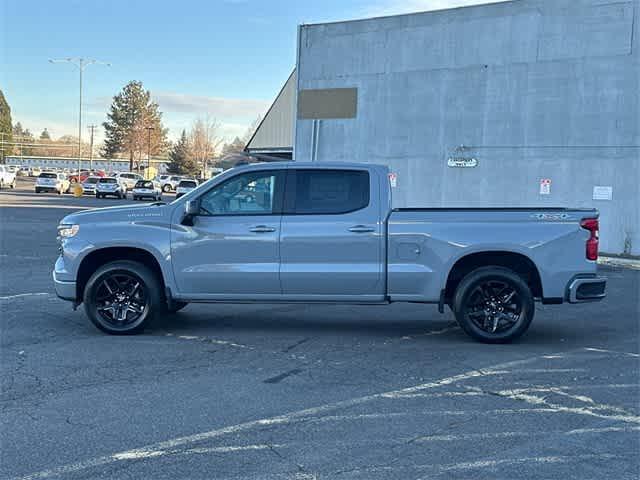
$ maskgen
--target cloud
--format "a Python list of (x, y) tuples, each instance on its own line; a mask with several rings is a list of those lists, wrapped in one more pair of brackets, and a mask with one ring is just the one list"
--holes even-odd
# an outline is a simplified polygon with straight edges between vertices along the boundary
[(215, 118), (222, 120), (242, 120), (253, 119), (259, 115), (263, 115), (269, 107), (271, 102), (260, 100), (201, 96), (169, 92), (156, 92), (152, 94), (154, 99), (158, 102), (161, 111), (165, 112), (207, 114)]
[(509, 0), (383, 0), (375, 3), (367, 10), (366, 15), (372, 17), (411, 13), (452, 8), (473, 5), (491, 3), (495, 3)]

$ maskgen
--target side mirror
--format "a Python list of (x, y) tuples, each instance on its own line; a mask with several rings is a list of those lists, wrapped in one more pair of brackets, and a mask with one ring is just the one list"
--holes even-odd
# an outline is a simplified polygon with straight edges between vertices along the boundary
[(198, 214), (200, 209), (198, 200), (189, 200), (185, 203), (184, 210), (184, 214), (183, 218), (181, 222), (183, 225), (190, 226), (194, 226), (194, 219)]
[(185, 203), (185, 215), (191, 216), (195, 216), (198, 215), (200, 209), (199, 202), (200, 201), (194, 200), (190, 200)]

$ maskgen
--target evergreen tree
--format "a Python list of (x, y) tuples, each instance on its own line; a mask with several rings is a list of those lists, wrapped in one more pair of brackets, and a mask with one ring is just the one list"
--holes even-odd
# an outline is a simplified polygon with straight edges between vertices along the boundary
[(12, 142), (13, 136), (12, 127), (11, 110), (1, 89), (0, 91), (0, 145), (3, 145), (0, 149), (0, 159), (4, 164), (4, 159), (6, 155), (11, 153), (12, 147), (6, 144)]
[(39, 139), (40, 138), (42, 140), (50, 140), (51, 138), (47, 128), (45, 128), (40, 135)]
[(183, 130), (179, 140), (169, 152), (169, 156), (168, 173), (183, 175), (196, 175), (198, 172), (198, 166), (196, 162), (193, 158), (190, 151), (188, 138), (185, 130)]
[(167, 139), (168, 130), (162, 126), (162, 114), (157, 103), (152, 101), (150, 92), (144, 89), (141, 81), (130, 81), (113, 99), (107, 121), (103, 123), (105, 130), (106, 137), (103, 150), (103, 155), (108, 158), (112, 158), (118, 154), (123, 153), (128, 154), (130, 171), (133, 169), (134, 159), (141, 160), (147, 152), (148, 144), (149, 126), (151, 130), (150, 151), (151, 155), (157, 155), (165, 151), (168, 144)]

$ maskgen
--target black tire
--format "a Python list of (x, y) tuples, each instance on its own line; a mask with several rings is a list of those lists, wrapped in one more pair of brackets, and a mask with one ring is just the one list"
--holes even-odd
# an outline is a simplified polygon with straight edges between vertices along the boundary
[[(166, 304), (163, 295), (160, 281), (152, 271), (143, 264), (132, 261), (116, 261), (104, 265), (93, 273), (86, 285), (83, 294), (83, 298), (86, 314), (94, 325), (103, 332), (115, 335), (127, 335), (139, 333), (157, 317), (164, 309)], [(118, 321), (124, 308), (124, 320)]]
[(166, 193), (170, 192), (171, 190), (171, 186), (168, 184), (166, 184), (162, 187), (162, 191)]
[(10, 186), (11, 190), (12, 189), (16, 188), (16, 180), (14, 179)]
[(134, 196), (132, 197), (133, 201), (137, 201), (138, 199), (138, 197)]
[(176, 313), (186, 307), (189, 304), (186, 302), (172, 301), (171, 307), (166, 307), (166, 312), (171, 313), (171, 314)]
[(41, 192), (40, 189), (35, 189), (35, 193), (38, 194)]
[(488, 343), (508, 343), (522, 336), (529, 327), (535, 312), (533, 295), (530, 288), (523, 278), (512, 270), (503, 267), (489, 266), (476, 269), (464, 277), (456, 289), (453, 300), (453, 310), (460, 327), (471, 337), (481, 342)]
[(62, 194), (62, 190), (61, 189), (56, 191), (58, 195), (61, 195)]
[(101, 196), (100, 194), (96, 193), (96, 198), (98, 199), (102, 198), (102, 194)]

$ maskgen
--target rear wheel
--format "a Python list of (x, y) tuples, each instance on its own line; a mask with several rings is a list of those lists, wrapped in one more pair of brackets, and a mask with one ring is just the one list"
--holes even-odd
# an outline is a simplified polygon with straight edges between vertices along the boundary
[(164, 299), (160, 293), (162, 289), (159, 280), (152, 271), (142, 264), (131, 261), (116, 261), (102, 266), (91, 276), (85, 288), (83, 298), (87, 315), (93, 324), (99, 329), (109, 334), (122, 335), (139, 333), (152, 321), (157, 314), (163, 310)]
[(453, 309), (457, 320), (463, 330), (469, 335), (475, 339), (485, 343), (506, 343), (516, 339), (526, 332), (529, 327), (534, 315), (534, 299), (530, 288), (523, 278), (508, 268), (497, 267), (482, 267), (471, 272), (461, 281), (456, 290), (453, 301)]
[(170, 192), (171, 190), (171, 186), (168, 184), (166, 184), (162, 187), (162, 191), (166, 193)]
[(16, 180), (15, 177), (10, 186), (12, 190), (13, 189), (16, 188)]

